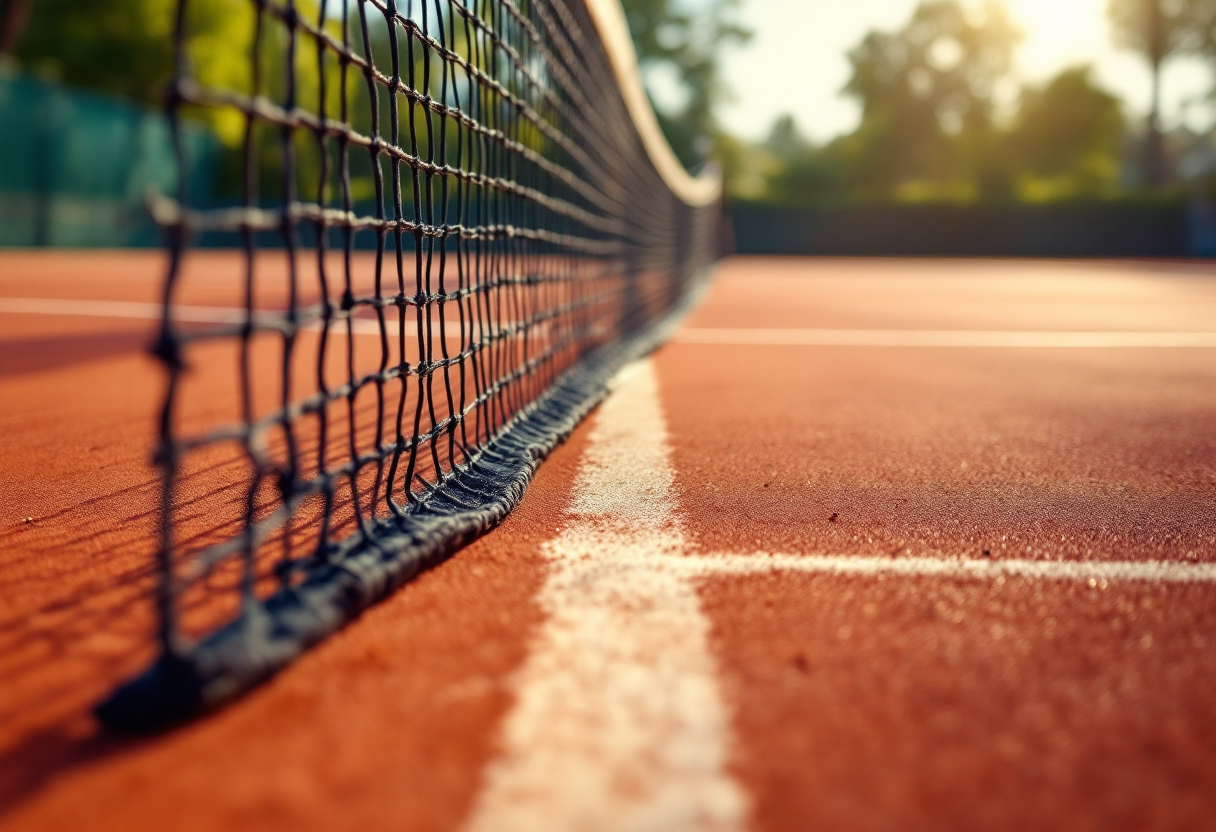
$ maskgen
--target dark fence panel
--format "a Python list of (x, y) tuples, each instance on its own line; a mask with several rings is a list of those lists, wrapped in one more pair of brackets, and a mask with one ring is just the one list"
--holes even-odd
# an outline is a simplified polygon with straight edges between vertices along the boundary
[[(0, 73), (0, 246), (145, 246), (158, 244), (159, 235), (145, 203), (150, 192), (176, 193), (178, 178), (167, 122), (160, 112), (19, 75)], [(183, 138), (195, 163), (188, 176), (196, 194), (208, 194), (220, 145), (203, 127), (184, 125)]]
[(1148, 204), (1127, 202), (1000, 206), (912, 205), (886, 205), (828, 208), (796, 208), (735, 201), (729, 208), (738, 253), (801, 255), (1080, 257), (1174, 257), (1195, 254), (1194, 216), (1185, 203)]

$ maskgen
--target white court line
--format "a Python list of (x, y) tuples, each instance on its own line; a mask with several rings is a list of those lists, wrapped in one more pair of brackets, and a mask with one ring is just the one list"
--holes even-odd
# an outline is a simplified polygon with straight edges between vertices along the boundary
[[(155, 303), (31, 298), (0, 298), (0, 313), (125, 318), (159, 320), (162, 315), (163, 306)], [(243, 320), (243, 311), (229, 307), (195, 306), (177, 306), (175, 320), (193, 323), (210, 323), (225, 324), (238, 323)]]
[(552, 567), (538, 600), (549, 615), (515, 681), (516, 703), (504, 722), (500, 757), (486, 768), (483, 789), (465, 829), (470, 832), (735, 832), (743, 829), (748, 805), (743, 791), (728, 773), (729, 720), (708, 646), (709, 627), (691, 578), (673, 570), (648, 568), (655, 561), (675, 561), (686, 546), (672, 491), (673, 476), (653, 365), (645, 362), (634, 365), (599, 411), (577, 478), (568, 523), (544, 549)]
[(788, 329), (694, 328), (681, 331), (675, 338), (677, 343), (709, 345), (896, 347), (984, 347), (1007, 348), (1216, 348), (1216, 332), (1188, 332), (1112, 331), (1100, 332), (1066, 331), (1049, 332), (1025, 331), (935, 330)]
[[(35, 298), (0, 298), (0, 313), (76, 316), (160, 320), (164, 307), (155, 303), (85, 300), (70, 300)], [(173, 305), (173, 320), (178, 323), (241, 324), (245, 319), (244, 310), (239, 308), (189, 305)], [(356, 318), (352, 321), (354, 334), (379, 336), (381, 330), (377, 321), (363, 318)], [(281, 324), (286, 320), (282, 310), (255, 310), (254, 319), (269, 324)], [(300, 328), (309, 331), (320, 331), (323, 327), (322, 321), (314, 321)], [(331, 331), (346, 332), (346, 322), (340, 321), (331, 325)], [(396, 338), (396, 325), (391, 324), (386, 328), (389, 338)]]
[(1047, 561), (991, 559), (946, 559), (919, 557), (885, 557), (798, 555), (758, 553), (751, 555), (723, 554), (695, 555), (666, 560), (662, 567), (696, 576), (753, 574), (777, 571), (862, 576), (896, 575), (991, 580), (1003, 577), (1016, 577), (1047, 580), (1101, 581), (1148, 581), (1172, 583), (1216, 583), (1216, 563), (1194, 563), (1159, 561)]
[[(1068, 348), (1216, 348), (1216, 332), (1047, 332), (1025, 331), (935, 330), (775, 329), (694, 328), (681, 331), (674, 340), (679, 343), (710, 345), (795, 346)], [(110, 317), (160, 320), (163, 307), (154, 303), (23, 298), (0, 298), (0, 313)], [(228, 307), (174, 305), (174, 320), (185, 323), (237, 324), (244, 320), (244, 310)], [(380, 335), (377, 321), (356, 318), (353, 322), (356, 334)], [(281, 313), (267, 311), (267, 321), (282, 321)], [(320, 322), (314, 322), (305, 329), (320, 329)], [(388, 334), (395, 337), (395, 328), (390, 325)]]
[(617, 388), (600, 409), (577, 475), (568, 522), (543, 549), (551, 568), (538, 600), (548, 616), (513, 682), (516, 702), (503, 723), (498, 758), (489, 764), (465, 832), (739, 832), (746, 824), (749, 799), (728, 771), (731, 730), (707, 636), (709, 627), (694, 585), (708, 576), (786, 572), (868, 577), (890, 575), (1001, 581), (1005, 578), (1082, 581), (1105, 588), (1112, 582), (1216, 583), (1216, 564), (1151, 561), (1047, 561), (769, 554), (693, 554), (685, 537), (672, 488), (674, 477), (653, 365), (648, 361), (633, 365), (617, 379)]

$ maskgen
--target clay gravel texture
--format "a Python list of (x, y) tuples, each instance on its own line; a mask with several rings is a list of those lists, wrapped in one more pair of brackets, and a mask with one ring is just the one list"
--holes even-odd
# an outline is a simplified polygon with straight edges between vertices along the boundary
[[(549, 568), (541, 549), (560, 534), (595, 415), (543, 467), (523, 503), (501, 528), (418, 580), (240, 702), (172, 733), (135, 741), (103, 733), (88, 708), (152, 654), (152, 563), (159, 483), (149, 459), (162, 378), (146, 352), (152, 320), (3, 312), (4, 297), (154, 303), (164, 264), (157, 253), (0, 254), (0, 826), (7, 830), (457, 830), (467, 823), (501, 741), (515, 682), (546, 617), (537, 599)], [(758, 831), (839, 830), (1212, 829), (1216, 819), (1216, 584), (817, 574), (779, 572), (697, 577), (718, 684), (730, 718), (728, 772), (748, 796), (748, 827)], [(1216, 349), (771, 346), (682, 342), (677, 338), (653, 360), (670, 444), (674, 502), (690, 557), (708, 553), (1216, 563)], [(1216, 330), (1216, 269), (1203, 264), (1163, 263), (730, 259), (686, 329), (820, 329), (1096, 332), (1203, 332)], [(238, 255), (203, 253), (189, 304), (219, 303), (240, 266)], [(197, 374), (200, 398), (229, 396), (221, 366)]]

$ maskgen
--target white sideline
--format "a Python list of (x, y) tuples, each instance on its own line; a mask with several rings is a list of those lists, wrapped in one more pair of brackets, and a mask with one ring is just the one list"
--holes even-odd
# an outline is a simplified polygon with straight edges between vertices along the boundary
[(708, 624), (689, 574), (652, 566), (677, 560), (686, 546), (672, 489), (673, 475), (653, 365), (648, 361), (630, 366), (618, 379), (618, 388), (599, 411), (577, 478), (568, 522), (544, 549), (552, 567), (539, 599), (548, 616), (514, 682), (516, 701), (503, 726), (500, 757), (486, 768), (483, 789), (466, 828), (467, 832), (732, 832), (743, 829), (748, 805), (743, 791), (727, 772), (730, 723), (707, 642)]
[(778, 571), (864, 576), (895, 575), (988, 580), (1011, 577), (1051, 580), (1101, 581), (1151, 581), (1171, 583), (1216, 583), (1216, 563), (1197, 563), (1158, 561), (1049, 561), (1009, 559), (947, 559), (943, 558), (800, 555), (758, 553), (751, 555), (725, 554), (693, 555), (667, 560), (664, 567), (690, 575), (751, 574)]
[(1216, 348), (1216, 332), (1112, 331), (1054, 331), (909, 330), (692, 328), (681, 331), (675, 339), (678, 343), (706, 345), (773, 346), (915, 347), (1053, 348)]
[[(126, 318), (160, 320), (164, 307), (156, 303), (90, 300), (0, 297), (0, 313)], [(183, 322), (227, 324), (240, 322), (244, 311), (229, 307), (197, 306), (175, 306), (177, 314), (175, 319)]]
[[(160, 320), (164, 307), (155, 303), (91, 300), (75, 300), (32, 298), (0, 298), (0, 313), (76, 316)], [(174, 321), (180, 323), (225, 324), (241, 324), (245, 319), (244, 309), (232, 307), (173, 305)], [(380, 327), (376, 321), (364, 318), (356, 318), (351, 321), (355, 334), (380, 335)], [(271, 310), (254, 310), (255, 321), (262, 315), (267, 323), (283, 323), (282, 312)], [(311, 331), (322, 329), (320, 321), (315, 321), (301, 328)], [(396, 335), (396, 326), (388, 326), (387, 335), (393, 339)], [(335, 325), (341, 333), (346, 331), (346, 321)]]
[[(1111, 331), (1097, 332), (1056, 331), (901, 330), (692, 328), (680, 331), (673, 340), (684, 344), (762, 346), (932, 347), (1059, 348), (1216, 348), (1216, 332)], [(157, 303), (33, 298), (0, 298), (0, 313), (107, 317), (160, 320), (163, 308)], [(231, 307), (174, 305), (175, 321), (186, 323), (237, 324), (244, 320), (244, 310)], [(355, 334), (380, 335), (379, 325), (373, 320), (356, 318), (353, 322)], [(268, 321), (281, 320), (274, 311), (265, 311)], [(395, 337), (395, 329), (389, 326), (388, 336)], [(320, 324), (314, 323), (306, 329), (318, 329)]]

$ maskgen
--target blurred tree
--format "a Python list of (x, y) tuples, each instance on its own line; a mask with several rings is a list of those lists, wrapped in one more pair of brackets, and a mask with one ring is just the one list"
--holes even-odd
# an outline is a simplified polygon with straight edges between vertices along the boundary
[(783, 114), (776, 119), (764, 144), (768, 150), (780, 158), (787, 159), (794, 158), (812, 149), (812, 145), (802, 134), (793, 116), (789, 114)]
[(762, 161), (764, 178), (763, 194), (768, 200), (785, 204), (812, 204), (836, 201), (847, 198), (846, 188), (849, 181), (850, 168), (841, 154), (839, 140), (819, 148), (803, 136), (793, 117), (787, 114), (778, 117), (756, 156)]
[[(178, 0), (40, 0), (33, 2), (25, 25), (14, 36), (13, 57), (27, 70), (48, 79), (150, 105), (160, 105), (173, 70), (175, 18)], [(245, 0), (208, 0), (189, 4), (190, 58), (196, 78), (213, 86), (248, 92), (252, 83), (249, 55), (254, 33), (254, 8)], [(303, 13), (315, 15), (315, 4), (308, 0), (297, 4)], [(231, 125), (223, 138), (233, 140)], [(263, 52), (273, 48), (274, 44), (266, 43)]]
[(1141, 171), (1142, 184), (1148, 187), (1158, 187), (1165, 183), (1166, 171), (1160, 121), (1161, 76), (1163, 67), (1168, 58), (1176, 54), (1199, 51), (1212, 41), (1209, 35), (1215, 15), (1212, 0), (1108, 0), (1107, 10), (1117, 44), (1140, 52), (1148, 63), (1152, 78), (1151, 102), (1142, 146)]
[[(103, 3), (84, 0), (39, 0), (32, 3), (21, 31), (11, 35), (13, 42), (11, 53), (17, 61), (39, 75), (71, 85), (148, 103), (157, 102), (172, 69), (174, 0), (107, 0)], [(5, 16), (21, 16), (24, 3), (6, 0)]]
[(655, 106), (659, 121), (678, 156), (688, 166), (706, 158), (719, 132), (715, 116), (716, 107), (729, 95), (729, 88), (721, 72), (721, 56), (727, 47), (748, 42), (753, 33), (734, 17), (742, 0), (706, 0), (693, 13), (677, 0), (621, 0), (642, 70), (666, 69), (675, 75), (684, 101), (676, 107)]
[[(1010, 90), (1009, 112), (996, 112), (994, 100), (1003, 84), (1012, 84), (1012, 53), (1019, 35), (1000, 6), (992, 3), (971, 12), (954, 0), (922, 2), (906, 26), (894, 33), (872, 32), (849, 55), (854, 71), (844, 91), (862, 105), (862, 120), (855, 131), (818, 148), (804, 138), (789, 115), (777, 119), (767, 139), (752, 150), (765, 169), (760, 198), (786, 204), (834, 203), (881, 200), (1059, 199), (1108, 194), (1117, 189), (1126, 135), (1120, 100), (1092, 82), (1090, 67), (1071, 67), (1040, 86), (1024, 89), (1018, 98)], [(755, 175), (738, 179), (750, 187)]]
[(993, 0), (971, 13), (956, 0), (931, 0), (921, 3), (904, 29), (892, 33), (872, 32), (848, 55), (854, 72), (843, 92), (855, 98), (862, 107), (862, 124), (847, 141), (849, 155), (854, 156), (874, 196), (887, 195), (902, 185), (919, 180), (937, 181), (950, 190), (966, 180), (990, 188), (988, 180), (1000, 179), (983, 167), (994, 135), (993, 98), (999, 84), (1009, 76), (1013, 49), (1020, 36), (1002, 4)]
[(1024, 89), (1018, 113), (1008, 141), (1011, 159), (1020, 174), (1022, 196), (1034, 199), (1109, 192), (1117, 186), (1125, 137), (1125, 123), (1119, 98), (1093, 83), (1089, 65), (1065, 69), (1041, 87)]

